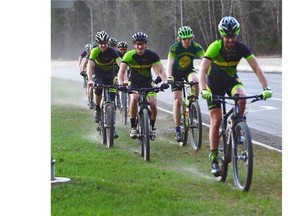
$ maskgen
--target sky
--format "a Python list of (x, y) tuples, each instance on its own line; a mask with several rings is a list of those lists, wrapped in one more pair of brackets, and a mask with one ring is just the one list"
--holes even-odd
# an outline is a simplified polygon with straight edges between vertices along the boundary
[[(1, 130), (0, 135), (0, 164), (1, 169), (0, 186), (0, 196), (1, 202), (0, 215), (16, 215), (43, 216), (50, 215), (50, 179), (51, 165), (50, 144), (51, 140), (50, 119), (50, 105), (51, 91), (50, 87), (51, 71), (50, 55), (51, 51), (50, 34), (50, 1), (28, 0), (30, 1), (6, 1), (0, 9), (1, 34), (0, 39), (1, 57), (2, 61), (1, 70), (0, 91), (2, 102), (0, 113)], [(287, 132), (287, 112), (283, 112), (283, 166), (287, 171), (288, 161)], [(288, 102), (286, 81), (288, 81), (287, 66), (283, 65), (283, 110), (287, 110)], [(283, 62), (288, 59), (287, 52), (287, 28), (283, 28)], [(283, 198), (287, 203), (288, 189), (288, 184), (284, 181), (287, 177), (287, 173), (283, 171)], [(283, 205), (283, 216), (288, 213), (287, 207)], [(283, 11), (287, 10), (287, 1), (283, 1)], [(287, 23), (287, 16), (283, 16), (283, 23)]]

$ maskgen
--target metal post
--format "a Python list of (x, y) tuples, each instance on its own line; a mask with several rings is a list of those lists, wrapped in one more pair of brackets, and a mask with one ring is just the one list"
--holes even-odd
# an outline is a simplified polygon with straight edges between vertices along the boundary
[(55, 180), (56, 179), (55, 176), (55, 166), (56, 160), (52, 158), (54, 157), (52, 155), (51, 157), (51, 180)]
[(51, 185), (54, 185), (62, 183), (66, 183), (71, 181), (71, 179), (63, 177), (55, 177), (55, 165), (56, 161), (51, 154)]

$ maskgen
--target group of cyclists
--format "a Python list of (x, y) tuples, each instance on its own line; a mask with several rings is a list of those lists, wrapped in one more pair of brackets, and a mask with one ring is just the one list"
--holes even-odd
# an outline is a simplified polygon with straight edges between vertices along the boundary
[[(194, 41), (195, 37), (191, 26), (181, 26), (178, 30), (177, 42), (171, 45), (168, 52), (167, 64), (166, 69), (163, 65), (158, 54), (148, 48), (148, 35), (143, 32), (138, 32), (132, 35), (133, 49), (128, 51), (128, 44), (124, 41), (117, 42), (115, 38), (110, 37), (107, 32), (103, 31), (97, 32), (94, 39), (96, 43), (93, 45), (89, 44), (85, 45), (86, 53), (80, 54), (79, 61), (80, 74), (83, 76), (87, 75), (89, 92), (93, 91), (94, 86), (98, 84), (103, 84), (112, 85), (115, 81), (115, 77), (119, 85), (124, 88), (148, 88), (154, 85), (151, 68), (152, 68), (162, 88), (168, 89), (171, 82), (184, 80), (188, 82), (199, 82), (199, 85), (194, 85), (193, 90), (196, 97), (201, 93), (202, 98), (207, 101), (210, 117), (210, 126), (209, 134), (210, 150), (209, 155), (211, 162), (212, 174), (216, 175), (220, 173), (220, 168), (217, 157), (219, 142), (219, 130), (221, 122), (221, 104), (213, 100), (213, 95), (227, 95), (232, 96), (238, 93), (241, 97), (246, 95), (244, 85), (240, 80), (237, 74), (237, 66), (242, 58), (245, 58), (252, 69), (255, 73), (263, 89), (262, 96), (264, 100), (272, 97), (272, 91), (269, 87), (265, 76), (258, 63), (256, 58), (250, 49), (244, 44), (236, 39), (240, 32), (240, 24), (233, 16), (225, 16), (220, 21), (218, 25), (218, 30), (221, 38), (216, 40), (209, 45), (206, 52), (200, 44)], [(171, 88), (174, 101), (173, 112), (173, 116), (175, 127), (175, 140), (181, 141), (180, 119), (181, 119), (182, 90), (179, 86), (171, 84)], [(130, 138), (137, 139), (137, 121), (136, 123), (138, 93), (133, 91), (130, 93), (129, 110), (130, 122), (131, 126), (130, 133)], [(89, 109), (95, 109), (94, 114), (94, 120), (98, 123), (100, 116), (100, 105), (102, 97), (102, 88), (95, 88), (91, 95), (91, 104), (89, 104)], [(156, 137), (156, 128), (155, 124), (157, 116), (157, 94), (153, 92), (146, 94), (150, 103), (152, 136)], [(199, 76), (194, 67), (193, 62), (196, 56), (202, 59), (199, 69)], [(246, 101), (241, 99), (239, 103), (242, 116), (245, 109)], [(111, 93), (112, 100), (115, 100), (116, 91)], [(114, 130), (114, 138), (118, 137), (116, 130)]]

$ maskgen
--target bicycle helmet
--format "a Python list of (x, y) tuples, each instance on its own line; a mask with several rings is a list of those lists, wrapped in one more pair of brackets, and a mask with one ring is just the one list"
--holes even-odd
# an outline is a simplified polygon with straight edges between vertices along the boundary
[(224, 16), (219, 23), (218, 28), (219, 32), (221, 36), (237, 36), (239, 34), (240, 30), (240, 25), (239, 23), (234, 17), (230, 16)]
[(102, 32), (97, 32), (94, 38), (95, 39), (97, 43), (104, 42), (108, 42), (109, 40), (109, 35), (104, 31), (100, 31)]
[(115, 38), (110, 38), (108, 42), (108, 45), (113, 47), (117, 46), (117, 39)]
[(123, 41), (119, 41), (121, 42), (118, 42), (117, 47), (120, 48), (128, 48), (128, 46), (127, 42)]
[(94, 49), (96, 46), (97, 48), (97, 44), (98, 45), (96, 41), (95, 42), (94, 41), (92, 45)]
[(147, 43), (147, 38), (148, 38), (147, 34), (146, 34), (142, 32), (139, 32), (135, 33), (132, 37), (132, 39), (133, 43), (138, 42), (142, 42)]
[(92, 44), (86, 44), (85, 47), (86, 51), (87, 49), (92, 50), (93, 48)]
[(194, 36), (192, 29), (188, 26), (181, 26), (178, 30), (178, 37), (183, 39), (188, 38), (190, 38)]

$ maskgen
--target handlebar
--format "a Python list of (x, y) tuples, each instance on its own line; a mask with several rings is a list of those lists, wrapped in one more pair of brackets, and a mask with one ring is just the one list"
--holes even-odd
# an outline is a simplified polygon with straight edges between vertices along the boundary
[(111, 84), (113, 85), (105, 84), (95, 84), (94, 87), (94, 89), (101, 88), (114, 88), (119, 89), (120, 85), (118, 84)]
[(173, 84), (180, 85), (186, 85), (184, 84), (188, 85), (192, 86), (191, 87), (195, 85), (198, 85), (200, 83), (198, 82), (188, 82), (184, 80), (180, 81), (168, 80), (168, 82), (167, 83), (171, 85)]
[(142, 88), (129, 88), (128, 91), (131, 92), (136, 91), (146, 93), (151, 92), (155, 92), (157, 93), (161, 91), (165, 91), (164, 90), (160, 85), (160, 87), (156, 87)]
[(241, 99), (254, 99), (250, 102), (253, 103), (257, 101), (262, 100), (263, 100), (263, 96), (262, 94), (258, 95), (246, 96), (241, 96), (238, 94), (233, 95), (235, 96), (230, 96), (214, 95), (212, 96), (214, 100), (221, 101), (225, 102), (225, 98), (226, 99), (234, 100), (236, 102)]

